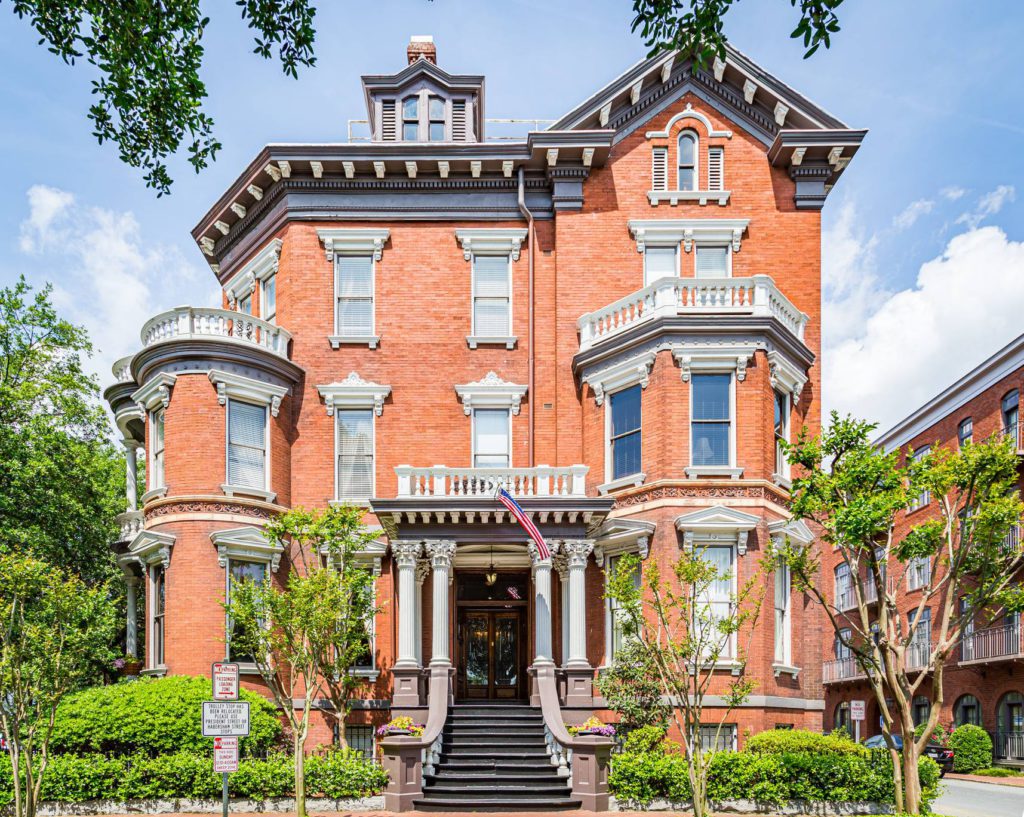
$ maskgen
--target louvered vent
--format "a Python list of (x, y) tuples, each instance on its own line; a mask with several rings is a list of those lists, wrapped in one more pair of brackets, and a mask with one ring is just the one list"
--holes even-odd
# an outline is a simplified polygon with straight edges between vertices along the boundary
[(720, 191), (724, 190), (724, 149), (721, 147), (709, 147), (708, 162), (708, 188), (712, 191)]
[(462, 142), (467, 141), (466, 100), (452, 100), (452, 135), (453, 141)]
[(654, 147), (652, 150), (652, 189), (658, 191), (663, 191), (667, 189), (667, 148), (663, 147)]
[(396, 128), (396, 104), (395, 100), (382, 100), (381, 119), (381, 139), (384, 141), (396, 141), (397, 137)]

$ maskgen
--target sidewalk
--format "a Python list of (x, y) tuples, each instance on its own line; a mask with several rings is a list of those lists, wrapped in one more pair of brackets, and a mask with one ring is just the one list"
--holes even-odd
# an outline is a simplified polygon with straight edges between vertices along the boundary
[(1005, 785), (1024, 788), (1024, 775), (1012, 777), (991, 777), (972, 774), (948, 773), (944, 779), (947, 780), (960, 780), (981, 783)]

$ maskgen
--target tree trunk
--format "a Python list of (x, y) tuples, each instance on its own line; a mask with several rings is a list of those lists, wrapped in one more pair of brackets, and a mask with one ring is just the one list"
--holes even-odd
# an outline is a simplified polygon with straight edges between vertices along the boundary
[(904, 739), (904, 745), (902, 759), (902, 765), (904, 788), (904, 811), (910, 815), (920, 815), (921, 803), (921, 790), (918, 772), (918, 754), (913, 740)]
[(297, 732), (293, 743), (294, 755), (295, 779), (295, 795), (296, 811), (297, 817), (307, 817), (304, 772), (304, 741)]
[(903, 778), (901, 766), (901, 755), (897, 752), (890, 749), (889, 752), (891, 759), (893, 768), (895, 809), (897, 814), (901, 814), (906, 812), (904, 805), (903, 785), (902, 782)]
[(34, 794), (35, 782), (31, 759), (26, 757), (24, 765), (25, 773), (25, 778), (23, 800), (23, 817), (35, 817), (36, 811), (36, 806)]

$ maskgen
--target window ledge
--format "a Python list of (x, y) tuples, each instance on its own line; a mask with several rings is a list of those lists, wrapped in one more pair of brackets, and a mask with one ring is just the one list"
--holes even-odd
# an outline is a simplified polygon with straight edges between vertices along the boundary
[(739, 479), (745, 470), (741, 467), (717, 466), (691, 466), (684, 469), (688, 478), (709, 477), (728, 477), (732, 479)]
[(787, 491), (792, 490), (792, 480), (778, 473), (773, 473), (771, 477), (773, 483)]
[(328, 339), (332, 348), (336, 350), (342, 345), (365, 345), (372, 349), (376, 349), (380, 341), (380, 336), (358, 336), (330, 335)]
[(378, 669), (364, 668), (356, 668), (349, 671), (350, 675), (373, 683), (377, 681), (380, 673)]
[(516, 345), (518, 340), (517, 336), (495, 336), (473, 335), (466, 336), (467, 343), (470, 349), (475, 349), (481, 345), (504, 345), (508, 350), (512, 350)]
[(369, 508), (369, 499), (365, 497), (360, 498), (340, 498), (329, 500), (328, 504), (332, 507), (339, 507), (349, 505), (365, 508)]
[(164, 497), (167, 493), (168, 489), (167, 486), (162, 486), (146, 492), (140, 498), (140, 502), (143, 506), (152, 500)]
[(221, 488), (224, 494), (228, 496), (245, 496), (260, 499), (269, 503), (274, 503), (276, 499), (277, 493), (249, 487), (226, 484), (222, 484)]
[(260, 672), (257, 666), (254, 662), (237, 662), (239, 667), (239, 673), (243, 675), (255, 675), (259, 676)]
[[(740, 676), (744, 667), (744, 663), (736, 659), (731, 659), (723, 658), (713, 662), (705, 662), (701, 664), (701, 669), (705, 670), (710, 669), (713, 671), (722, 670), (729, 670), (732, 676)], [(692, 663), (689, 669), (691, 675), (695, 672)]]
[(139, 675), (150, 677), (164, 677), (167, 673), (167, 667), (163, 665), (142, 670)]
[(800, 673), (800, 668), (793, 666), (776, 662), (772, 664), (773, 673), (776, 678), (783, 674), (789, 674), (795, 681)]
[(645, 482), (646, 475), (643, 471), (638, 473), (619, 478), (597, 486), (599, 494), (604, 495), (619, 489), (629, 487), (639, 487)]
[(666, 202), (673, 206), (682, 201), (687, 202), (696, 201), (699, 205), (704, 206), (711, 202), (717, 202), (720, 206), (724, 206), (729, 202), (731, 191), (723, 190), (719, 191), (699, 190), (651, 190), (647, 195), (651, 205), (656, 206), (660, 203)]

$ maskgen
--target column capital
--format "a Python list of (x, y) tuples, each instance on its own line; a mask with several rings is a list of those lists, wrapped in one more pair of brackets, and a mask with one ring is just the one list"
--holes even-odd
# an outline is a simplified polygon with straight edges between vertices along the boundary
[(395, 540), (391, 542), (392, 555), (397, 565), (401, 568), (415, 568), (417, 559), (422, 553), (422, 542), (418, 540)]
[[(544, 567), (550, 569), (552, 564), (551, 558), (541, 560), (538, 547), (535, 541), (531, 539), (527, 544), (528, 551), (532, 564), (533, 569)], [(557, 549), (555, 543), (551, 543), (550, 549), (553, 554)]]
[(450, 567), (456, 550), (456, 543), (452, 540), (427, 540), (425, 544), (426, 552), (430, 558), (431, 563), (434, 568), (446, 568)]
[(427, 559), (417, 559), (415, 571), (415, 580), (418, 585), (422, 585), (430, 571), (431, 567), (430, 561)]
[(563, 553), (554, 553), (552, 557), (552, 567), (558, 574), (562, 582), (568, 581), (568, 561), (566, 555)]
[(594, 540), (563, 540), (562, 545), (562, 552), (564, 553), (570, 568), (577, 567), (585, 567), (588, 557), (594, 549)]

